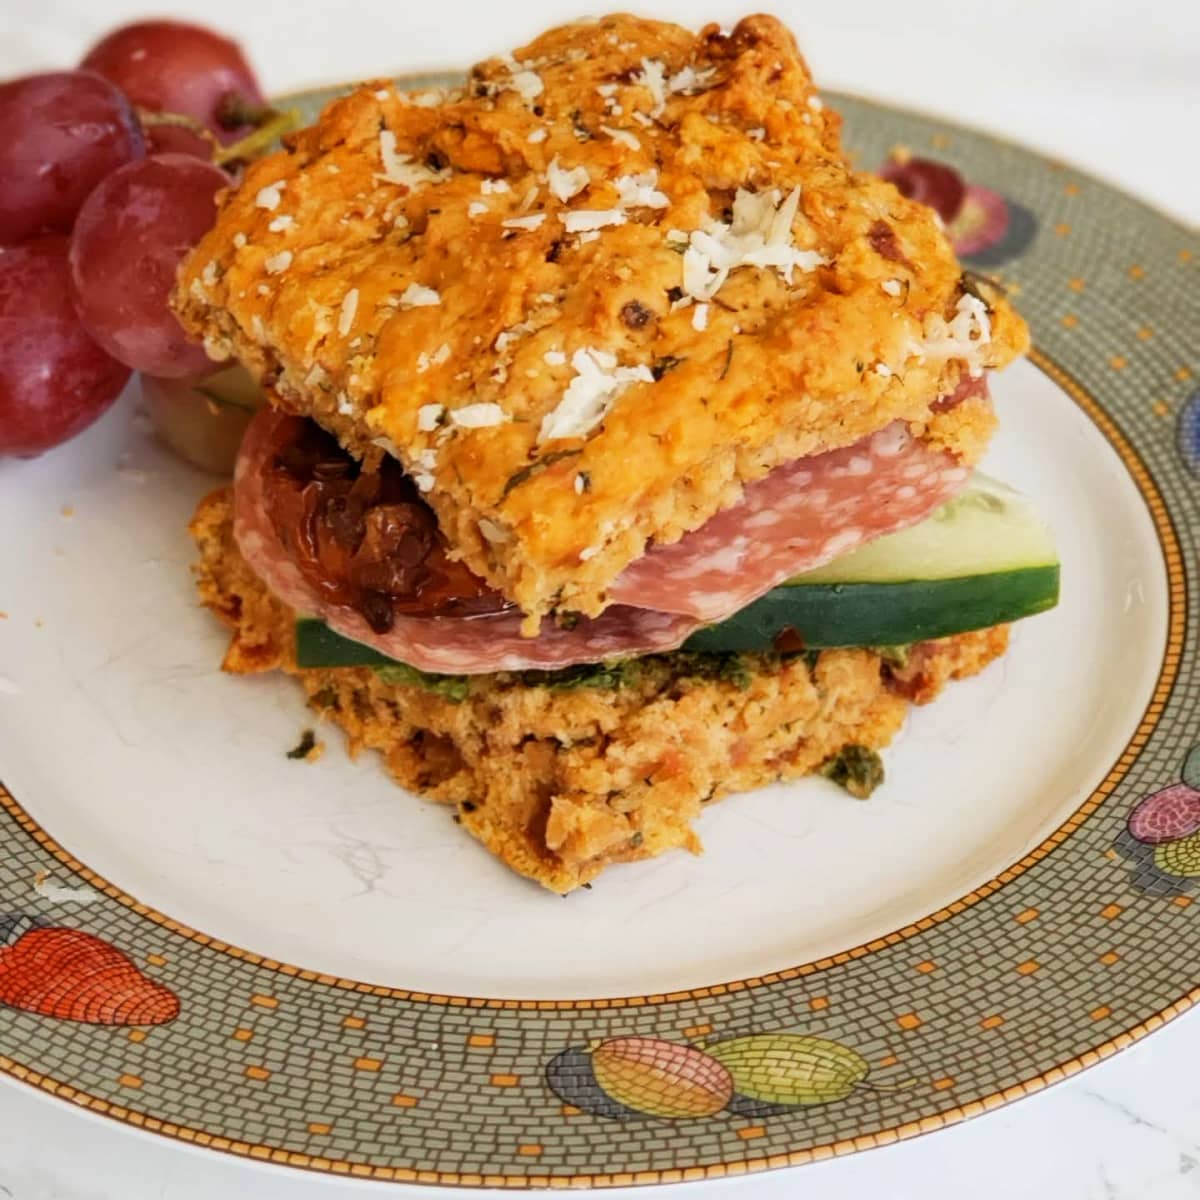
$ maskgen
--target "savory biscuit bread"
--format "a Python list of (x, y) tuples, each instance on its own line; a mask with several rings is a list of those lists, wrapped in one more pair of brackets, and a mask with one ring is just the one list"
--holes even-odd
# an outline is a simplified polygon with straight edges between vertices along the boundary
[(216, 225), (184, 264), (174, 298), (182, 320), (219, 357), (237, 357), (267, 393), (240, 444), (233, 485), (204, 500), (194, 518), (200, 597), (234, 632), (223, 666), (234, 674), (279, 669), (299, 677), (315, 710), (344, 729), (352, 749), (377, 748), (398, 782), (455, 808), (455, 818), (510, 867), (558, 892), (584, 884), (608, 864), (698, 845), (693, 820), (718, 795), (820, 771), (864, 796), (883, 778), (879, 756), (910, 708), (1005, 652), (1009, 623), (1055, 603), (1059, 570), (1051, 536), (1027, 500), (972, 470), (995, 428), (986, 375), (1024, 351), (1028, 332), (997, 286), (960, 268), (934, 212), (847, 162), (836, 115), (821, 102), (790, 34), (773, 17), (748, 17), (727, 34), (614, 15), (549, 31), (521, 51), (477, 65), (458, 91), (411, 93), (373, 82), (336, 101), (224, 197)]
[(333, 104), (282, 151), (254, 164), (186, 265), (176, 295), (181, 319), (219, 357), (235, 356), (269, 386), (279, 407), (315, 419), (369, 468), (386, 455), (398, 460), (433, 513), (451, 555), (519, 609), (526, 636), (550, 613), (597, 617), (608, 606), (635, 603), (645, 579), (621, 576), (650, 549), (672, 549), (783, 466), (897, 429), (928, 451), (927, 475), (975, 463), (994, 424), (981, 375), (1024, 351), (1027, 331), (1004, 298), (965, 277), (933, 213), (874, 176), (852, 169), (839, 144), (839, 117), (822, 103), (791, 35), (774, 17), (748, 17), (728, 33), (614, 16), (551, 30), (517, 53), (480, 63), (457, 92), (408, 94), (385, 82), (365, 86)]
[(629, 660), (608, 669), (531, 677), (527, 672), (438, 678), (397, 667), (299, 668), (296, 661), (295, 614), (269, 592), (243, 559), (233, 538), (230, 490), (222, 488), (202, 501), (191, 527), (201, 553), (196, 570), (200, 599), (233, 631), (224, 669), (239, 675), (281, 669), (299, 678), (316, 713), (344, 729), (351, 751), (377, 750), (397, 783), (455, 809), (455, 819), (506, 865), (552, 890), (565, 893), (592, 880), (609, 864), (648, 858), (674, 848), (701, 849), (692, 826), (706, 804), (730, 793), (821, 771), (864, 798), (883, 777), (876, 751), (892, 741), (912, 703), (927, 704), (951, 680), (975, 674), (1005, 651), (1009, 629), (996, 627), (915, 646), (900, 659), (880, 650), (837, 649), (807, 654), (676, 654)]

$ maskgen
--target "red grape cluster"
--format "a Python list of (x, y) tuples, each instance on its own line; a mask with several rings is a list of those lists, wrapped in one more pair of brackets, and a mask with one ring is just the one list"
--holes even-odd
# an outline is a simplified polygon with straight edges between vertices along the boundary
[(111, 405), (134, 370), (166, 378), (195, 377), (213, 368), (201, 346), (188, 338), (167, 306), (179, 261), (214, 223), (216, 194), (232, 181), (220, 165), (224, 149), (269, 114), (252, 70), (237, 44), (200, 26), (155, 20), (122, 27), (93, 47), (76, 70), (29, 75), (0, 85), (0, 451), (0, 455), (34, 456), (82, 431)]

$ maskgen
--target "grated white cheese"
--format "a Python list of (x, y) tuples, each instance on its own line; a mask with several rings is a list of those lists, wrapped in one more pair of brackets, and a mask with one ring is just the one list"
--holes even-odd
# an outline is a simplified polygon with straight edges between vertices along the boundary
[(556, 155), (548, 165), (546, 179), (550, 191), (561, 203), (566, 203), (590, 184), (590, 175), (585, 167), (566, 168), (560, 165)]
[(256, 206), (269, 211), (277, 208), (281, 201), (281, 192), (286, 186), (286, 180), (265, 186), (258, 191), (255, 198)]
[(604, 227), (625, 224), (626, 218), (624, 211), (618, 208), (609, 210), (574, 210), (558, 214), (559, 218), (568, 233), (582, 233), (588, 231), (597, 231)]
[(807, 98), (807, 106), (812, 110), (816, 112), (822, 111), (824, 107), (823, 103), (819, 97), (815, 95), (813, 95)]
[(961, 359), (966, 362), (970, 376), (975, 379), (982, 373), (984, 362), (983, 348), (991, 342), (991, 325), (987, 306), (975, 296), (964, 294), (956, 303), (956, 314), (948, 323), (940, 314), (931, 313), (926, 316), (923, 327), (923, 339), (919, 342), (910, 342), (910, 353), (919, 359)]
[(481, 194), (486, 195), (506, 193), (510, 191), (510, 186), (507, 180), (497, 179), (485, 178), (481, 180), (480, 189)]
[(698, 303), (695, 307), (692, 318), (692, 325), (695, 330), (700, 331), (704, 331), (707, 327), (708, 321), (709, 303)]
[(617, 84), (611, 82), (599, 85), (596, 88), (597, 93), (602, 97), (607, 99), (613, 97), (616, 93), (618, 89)]
[(578, 234), (577, 245), (581, 247), (600, 238), (600, 230), (591, 230)]
[(498, 404), (490, 402), (476, 402), (450, 411), (449, 415), (452, 423), (461, 428), (474, 429), (490, 427), (504, 423), (508, 419), (506, 413)]
[(512, 90), (518, 93), (526, 104), (531, 104), (544, 90), (544, 85), (542, 79), (536, 72), (529, 70), (522, 70), (512, 74), (507, 90)]
[(620, 205), (624, 208), (636, 207), (665, 208), (670, 202), (668, 197), (657, 189), (658, 175), (657, 169), (652, 168), (636, 175), (624, 175), (617, 178), (615, 184), (618, 191)]
[(445, 412), (445, 406), (441, 404), (428, 404), (420, 407), (417, 414), (417, 428), (419, 432), (432, 432), (438, 428)]
[(799, 249), (791, 244), (791, 226), (798, 208), (801, 189), (797, 185), (784, 199), (778, 189), (754, 193), (739, 188), (734, 199), (732, 223), (728, 224), (708, 218), (703, 229), (692, 231), (683, 259), (683, 289), (697, 300), (712, 300), (732, 270), (745, 266), (773, 267), (790, 285), (794, 269), (809, 272), (827, 261), (819, 252)]
[(398, 153), (396, 149), (396, 136), (392, 131), (385, 129), (379, 133), (379, 144), (383, 173), (375, 177), (388, 182), (405, 186), (413, 190), (424, 184), (440, 182), (448, 178), (451, 173), (448, 167), (435, 171), (424, 164), (414, 162), (411, 155)]
[(401, 308), (411, 308), (433, 306), (440, 304), (441, 300), (440, 294), (434, 289), (415, 283), (410, 283), (397, 299)]
[(467, 211), (469, 217), (474, 218), (490, 211), (488, 205), (479, 200), (469, 203)]
[(578, 556), (580, 562), (585, 562), (596, 556), (601, 551), (601, 546), (597, 544), (589, 546), (580, 551)]
[(583, 494), (586, 489), (586, 482), (582, 473), (576, 475), (574, 481), (574, 491), (578, 494)]
[(608, 352), (596, 349), (579, 349), (572, 355), (571, 364), (576, 373), (555, 408), (543, 418), (538, 437), (538, 442), (585, 436), (601, 422), (619, 395), (632, 383), (655, 381), (650, 368), (644, 365), (629, 367), (619, 366), (616, 357)]
[(356, 411), (354, 403), (348, 395), (344, 392), (337, 393), (337, 410), (340, 415), (349, 416), (353, 415)]
[(543, 355), (543, 359), (548, 365), (557, 366), (564, 365), (567, 360), (565, 353), (558, 350), (548, 350)]
[(266, 259), (264, 263), (264, 267), (268, 274), (278, 274), (288, 269), (294, 259), (291, 250), (284, 250)]
[(359, 295), (358, 288), (352, 288), (345, 295), (340, 310), (338, 329), (339, 334), (343, 337), (347, 336), (352, 328), (357, 310)]
[(294, 219), (291, 215), (283, 214), (273, 219), (268, 226), (268, 231), (277, 233), (281, 232), (291, 227), (294, 223)]
[(894, 372), (887, 364), (881, 361), (874, 365), (874, 372), (881, 377), (886, 378), (893, 376)]
[(546, 220), (546, 214), (542, 213), (528, 215), (504, 219), (501, 223), (504, 228), (516, 230), (534, 231)]
[(756, 141), (763, 141), (766, 135), (766, 131), (764, 127), (755, 127), (747, 130), (747, 136)]
[(885, 293), (894, 297), (901, 295), (902, 286), (900, 281), (896, 279), (889, 279), (882, 282), (880, 286)]
[(641, 149), (641, 143), (634, 134), (626, 130), (614, 128), (606, 125), (601, 125), (600, 129), (615, 141), (631, 149), (636, 151)]
[(392, 457), (398, 460), (402, 460), (399, 448), (393, 440), (385, 436), (380, 436), (372, 439), (372, 444), (381, 448)]
[(716, 73), (716, 67), (710, 67), (697, 71), (694, 67), (687, 65), (669, 79), (667, 86), (670, 93), (678, 93), (693, 94), (707, 87), (711, 82)]
[(36, 874), (33, 889), (36, 897), (54, 903), (75, 903), (87, 905), (100, 900), (100, 894), (88, 886), (66, 886), (53, 883), (49, 872), (41, 871)]
[(643, 57), (641, 71), (633, 75), (632, 82), (645, 88), (651, 93), (653, 104), (651, 115), (655, 117), (661, 115), (665, 108), (667, 91), (665, 68), (660, 61)]
[(448, 343), (444, 343), (431, 355), (425, 352), (419, 354), (417, 362), (417, 373), (425, 373), (432, 366), (439, 366), (448, 361), (451, 351)]
[(527, 142), (533, 144), (538, 144), (544, 142), (548, 135), (548, 131), (544, 128), (539, 128), (532, 131), (527, 138)]
[(481, 533), (486, 540), (492, 543), (503, 543), (510, 540), (511, 534), (509, 530), (488, 518), (484, 517), (479, 520), (478, 525)]
[(244, 248), (248, 243), (248, 239), (244, 233), (240, 232), (234, 235), (233, 242), (234, 246), (239, 249)]
[(216, 284), (219, 278), (218, 271), (218, 265), (216, 260), (210, 260), (205, 266), (201, 274), (201, 280), (204, 285), (210, 287)]
[[(417, 470), (413, 472), (412, 477), (418, 488), (423, 493), (428, 493), (435, 485), (436, 481), (432, 472), (437, 468), (437, 451), (431, 447), (416, 452), (413, 456), (413, 461)], [(375, 439), (376, 444), (380, 444), (387, 439)]]
[(648, 128), (653, 127), (654, 121), (649, 115), (638, 110), (634, 110), (632, 114), (633, 119), (643, 126)]

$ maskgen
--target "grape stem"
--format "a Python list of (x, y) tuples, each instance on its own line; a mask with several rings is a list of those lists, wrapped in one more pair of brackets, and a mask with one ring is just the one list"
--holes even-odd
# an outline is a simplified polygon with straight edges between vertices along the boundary
[(214, 163), (223, 166), (239, 161), (251, 159), (266, 151), (275, 141), (299, 125), (301, 116), (296, 109), (282, 110), (262, 109), (263, 114), (269, 114), (262, 124), (244, 137), (226, 146), (218, 147), (214, 154)]
[(185, 114), (137, 109), (137, 118), (144, 129), (156, 125), (186, 128), (210, 144), (213, 149), (213, 162), (221, 167), (254, 158), (268, 149), (273, 142), (299, 125), (301, 116), (296, 109), (278, 110), (266, 106), (251, 110), (261, 118), (261, 123), (246, 136), (226, 146), (222, 145), (208, 127), (196, 119)]
[(185, 128), (212, 145), (215, 149), (219, 149), (219, 142), (207, 126), (190, 115), (170, 112), (154, 111), (138, 107), (136, 111), (138, 122), (144, 128), (155, 126), (168, 126)]
[(249, 103), (240, 92), (231, 90), (222, 94), (217, 103), (214, 116), (221, 127), (227, 130), (235, 130), (248, 125), (260, 127), (276, 115), (276, 111), (270, 105)]

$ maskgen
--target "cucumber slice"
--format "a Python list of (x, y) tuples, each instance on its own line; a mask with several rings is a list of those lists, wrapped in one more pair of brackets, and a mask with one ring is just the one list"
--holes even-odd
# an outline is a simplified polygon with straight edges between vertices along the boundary
[(1059, 567), (1052, 534), (1026, 496), (978, 472), (966, 489), (917, 525), (880, 538), (824, 566), (795, 577), (725, 621), (697, 632), (683, 648), (700, 651), (767, 650), (785, 630), (793, 630), (808, 648), (908, 644), (1018, 620), (1053, 607), (1059, 598)]
[[(881, 538), (819, 569), (794, 577), (728, 619), (698, 631), (682, 647), (689, 652), (770, 651), (789, 630), (808, 648), (904, 645), (1014, 621), (1054, 607), (1059, 597), (1059, 568), (1052, 535), (1028, 499), (998, 481), (977, 473), (967, 489), (918, 525)], [(393, 661), (369, 648), (339, 636), (319, 621), (304, 619), (297, 622), (297, 654), (300, 667), (381, 666)]]
[(770, 650), (783, 633), (792, 630), (807, 648), (905, 645), (1014, 621), (1054, 607), (1059, 594), (1059, 566), (1051, 565), (954, 578), (883, 583), (867, 582), (799, 584), (795, 581), (770, 592), (724, 622), (702, 629), (688, 639), (683, 648), (691, 652)]
[(875, 540), (819, 568), (794, 578), (791, 584), (870, 582), (878, 583), (957, 578), (1058, 564), (1053, 535), (1026, 496), (977, 471), (966, 488), (918, 524)]
[(334, 631), (321, 620), (307, 617), (298, 617), (295, 626), (295, 646), (298, 666), (302, 668), (377, 666), (395, 666), (397, 661), (364, 644), (354, 641)]

